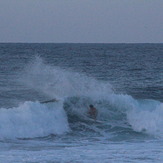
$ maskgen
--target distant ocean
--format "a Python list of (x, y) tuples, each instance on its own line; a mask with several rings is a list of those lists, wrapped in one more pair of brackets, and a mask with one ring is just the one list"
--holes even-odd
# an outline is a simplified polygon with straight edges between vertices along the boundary
[[(127, 162), (138, 163), (163, 163), (163, 44), (33, 44), (1, 43), (0, 46), (0, 163), (123, 163)], [(97, 122), (88, 117), (88, 108), (91, 103), (98, 109)], [(42, 103), (42, 102), (56, 98), (57, 102)]]

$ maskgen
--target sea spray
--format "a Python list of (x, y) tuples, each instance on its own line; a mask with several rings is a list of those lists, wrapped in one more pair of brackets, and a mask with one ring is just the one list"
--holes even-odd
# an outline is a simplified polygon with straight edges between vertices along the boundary
[(47, 64), (45, 64), (43, 60), (39, 57), (37, 56), (32, 62), (27, 65), (22, 73), (21, 78), (20, 76), (19, 81), (28, 86), (31, 88), (33, 88), (38, 91), (43, 93), (52, 98), (56, 97), (59, 98), (74, 96), (81, 96), (79, 95), (88, 96), (95, 96), (93, 97), (100, 96), (106, 96), (106, 94), (108, 94), (112, 92), (112, 87), (109, 82), (102, 82), (95, 79), (84, 74), (72, 71), (68, 69), (66, 70), (62, 68), (60, 68), (56, 66), (51, 66)]

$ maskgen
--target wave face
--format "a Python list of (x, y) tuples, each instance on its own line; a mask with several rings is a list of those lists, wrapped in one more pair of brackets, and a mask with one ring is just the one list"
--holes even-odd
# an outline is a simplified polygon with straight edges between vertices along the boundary
[[(110, 83), (104, 81), (100, 81), (80, 73), (74, 72), (72, 70), (46, 65), (39, 56), (34, 61), (27, 65), (19, 78), (19, 81), (30, 88), (36, 90), (40, 93), (45, 95), (49, 99), (58, 98), (58, 102), (43, 104), (39, 102), (25, 102), (16, 107), (8, 109), (2, 108), (0, 110), (0, 138), (24, 138), (43, 137), (52, 134), (56, 135), (60, 134), (71, 133), (83, 135), (94, 134), (98, 136), (107, 138), (110, 137), (120, 137), (145, 134), (160, 137), (162, 137), (163, 133), (162, 125), (163, 123), (163, 105), (161, 102), (154, 100), (138, 100), (129, 95), (115, 93)], [(88, 107), (91, 103), (97, 108), (98, 112), (97, 121), (93, 121), (88, 116)]]
[[(163, 104), (157, 101), (149, 100), (142, 100), (140, 101), (135, 99), (130, 96), (126, 95), (122, 95), (110, 94), (105, 99), (101, 98), (96, 99), (89, 97), (72, 97), (68, 98), (64, 105), (65, 109), (67, 112), (70, 124), (71, 127), (75, 130), (91, 131), (99, 133), (102, 137), (107, 135), (107, 137), (112, 135), (113, 137), (116, 135), (123, 136), (127, 135), (127, 139), (130, 136), (134, 136), (140, 134), (140, 137), (142, 134), (149, 135), (158, 137), (162, 137), (163, 131), (162, 127), (163, 121)], [(91, 102), (94, 104), (98, 110), (97, 122), (95, 121), (92, 126), (92, 121), (89, 120), (87, 113), (88, 112), (87, 108)]]

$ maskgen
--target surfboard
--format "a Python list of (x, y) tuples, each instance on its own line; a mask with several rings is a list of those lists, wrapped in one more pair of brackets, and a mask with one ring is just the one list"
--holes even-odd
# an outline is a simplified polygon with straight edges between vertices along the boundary
[(56, 99), (52, 99), (50, 100), (49, 100), (41, 102), (40, 103), (44, 104), (45, 103), (56, 102), (60, 101)]
[(97, 120), (96, 119), (88, 118), (89, 121), (96, 123), (105, 123), (103, 121)]

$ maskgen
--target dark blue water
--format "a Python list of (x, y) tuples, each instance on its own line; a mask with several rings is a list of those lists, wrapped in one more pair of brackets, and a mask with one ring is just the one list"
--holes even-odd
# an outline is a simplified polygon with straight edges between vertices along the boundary
[[(27, 162), (127, 162), (161, 162), (163, 161), (162, 154), (163, 154), (162, 145), (163, 132), (162, 128), (163, 120), (163, 44), (0, 44), (0, 147), (0, 158), (1, 162)], [(87, 108), (90, 104), (94, 104), (98, 110), (98, 114), (97, 121), (92, 121), (87, 115)], [(57, 98), (58, 102), (42, 104), (39, 101), (44, 101)]]

